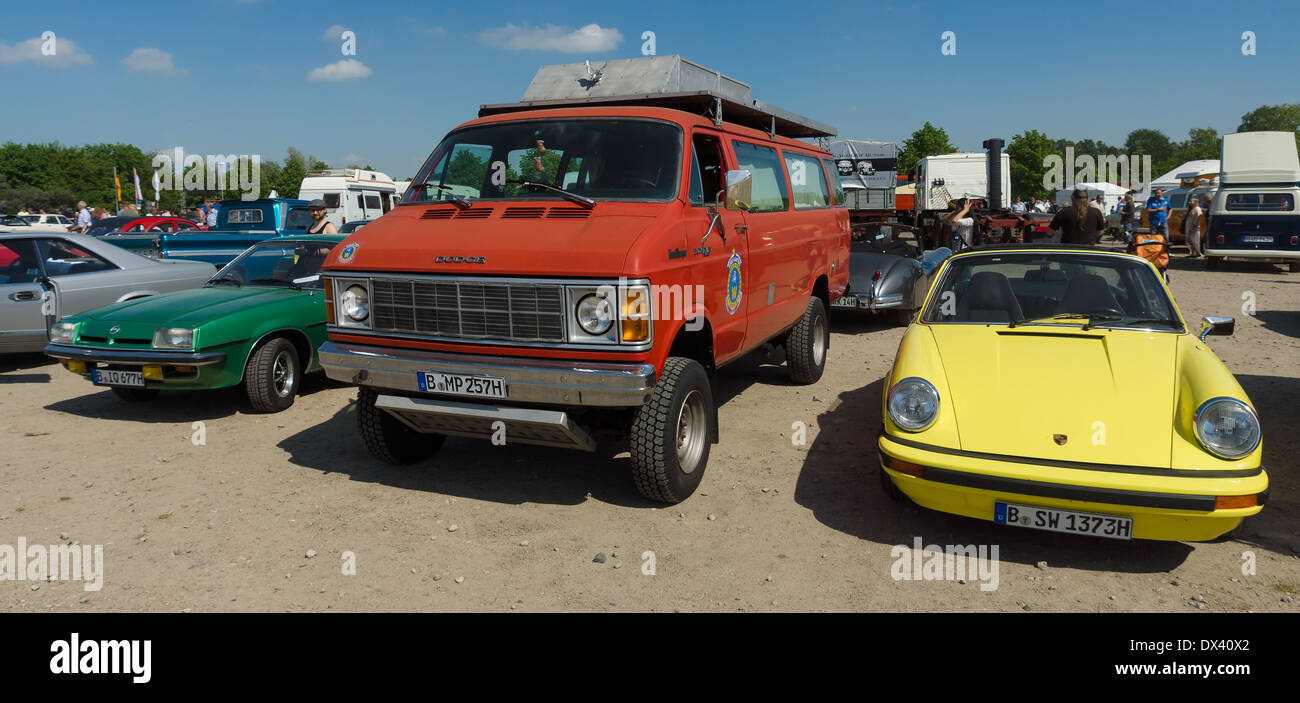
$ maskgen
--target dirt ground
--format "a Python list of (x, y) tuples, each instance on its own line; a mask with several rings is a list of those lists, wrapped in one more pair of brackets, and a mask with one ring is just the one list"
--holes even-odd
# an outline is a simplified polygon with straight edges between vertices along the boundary
[[(1275, 267), (1229, 264), (1217, 273), (1179, 257), (1171, 268), (1172, 288), (1185, 316), (1236, 315), (1236, 335), (1209, 341), (1255, 402), (1264, 425), (1265, 461), (1272, 481), (1269, 505), (1229, 539), (1213, 543), (1124, 542), (1015, 529), (889, 502), (879, 490), (873, 464), (882, 377), (891, 364), (902, 329), (854, 314), (835, 314), (827, 373), (811, 388), (788, 384), (784, 368), (752, 358), (724, 370), (719, 381), (721, 432), (700, 491), (680, 506), (662, 507), (641, 499), (632, 486), (626, 455), (611, 460), (572, 451), (451, 439), (431, 462), (403, 470), (372, 461), (355, 431), (354, 389), (316, 376), (291, 410), (275, 415), (251, 414), (238, 390), (166, 394), (151, 403), (128, 405), (37, 354), (0, 358), (0, 542), (104, 544), (104, 589), (87, 593), (79, 582), (0, 581), (0, 611), (1166, 611), (1300, 611), (1300, 521), (1297, 467), (1300, 462), (1300, 276)], [(999, 545), (998, 588), (985, 592), (976, 581), (894, 580), (892, 549), (920, 537), (925, 544)], [(1240, 312), (1246, 292), (1254, 295), (1255, 317)], [(1245, 552), (1254, 553), (1255, 575), (1242, 574)], [(194, 422), (202, 422), (206, 444), (193, 444)], [(807, 423), (807, 442), (796, 445), (796, 422)], [(355, 560), (355, 574), (343, 573), (348, 552)]]

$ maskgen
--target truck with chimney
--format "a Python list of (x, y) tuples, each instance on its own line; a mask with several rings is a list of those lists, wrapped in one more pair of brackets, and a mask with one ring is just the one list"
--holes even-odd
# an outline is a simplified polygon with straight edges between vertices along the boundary
[(520, 102), (480, 106), (478, 117), (455, 128), (434, 148), (396, 208), (336, 246), (324, 266), (328, 338), (318, 353), (329, 377), (359, 386), (356, 412), (359, 434), (372, 455), (391, 464), (417, 463), (434, 455), (449, 436), (587, 450), (628, 451), (632, 483), (651, 501), (682, 502), (700, 486), (712, 445), (719, 440), (717, 370), (754, 351), (783, 349), (789, 377), (796, 384), (812, 384), (822, 377), (830, 341), (827, 310), (848, 286), (850, 219), (830, 152), (810, 140), (834, 137), (833, 128), (752, 98), (748, 85), (673, 55), (541, 67)]
[(952, 244), (941, 232), (941, 216), (957, 201), (964, 198), (977, 200), (973, 212), (985, 241), (1010, 241), (1023, 237), (1025, 229), (1035, 227), (1031, 218), (1011, 211), (1009, 157), (1003, 150), (1003, 139), (993, 138), (982, 143), (987, 152), (952, 153), (930, 156), (920, 159), (914, 169), (915, 193), (913, 203), (913, 221), (928, 248)]

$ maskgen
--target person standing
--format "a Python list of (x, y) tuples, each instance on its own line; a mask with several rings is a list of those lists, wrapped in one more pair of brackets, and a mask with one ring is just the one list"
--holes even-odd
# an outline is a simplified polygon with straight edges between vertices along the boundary
[(1170, 204), (1163, 194), (1163, 189), (1157, 187), (1146, 203), (1146, 207), (1151, 234), (1161, 234), (1168, 240), (1168, 230), (1167, 219), (1170, 208)]
[(337, 229), (333, 223), (326, 220), (326, 205), (323, 199), (314, 199), (308, 204), (308, 209), (313, 222), (307, 229), (307, 234), (338, 234)]
[(1105, 219), (1100, 209), (1090, 205), (1087, 190), (1079, 189), (1072, 193), (1072, 204), (1058, 210), (1049, 225), (1047, 241), (1071, 244), (1082, 244), (1091, 245), (1096, 244), (1105, 225)]
[(1020, 196), (1017, 196), (1012, 204), (1011, 208), (1013, 213), (1022, 214), (1026, 212), (1026, 205), (1022, 200)]
[(1192, 195), (1189, 199), (1189, 206), (1183, 222), (1183, 230), (1189, 250), (1188, 258), (1197, 258), (1203, 256), (1203, 252), (1201, 244), (1201, 217), (1203, 212), (1198, 195)]
[(968, 198), (962, 198), (957, 203), (955, 208), (951, 210), (942, 217), (943, 222), (951, 226), (954, 233), (953, 243), (956, 250), (966, 249), (975, 246), (975, 222), (974, 217), (970, 215), (972, 200)]
[(87, 205), (85, 201), (79, 201), (77, 205), (78, 211), (76, 219), (76, 231), (84, 234), (90, 227), (92, 223), (91, 212), (87, 209)]
[(206, 223), (210, 230), (217, 226), (217, 208), (215, 204), (210, 204), (206, 218)]
[(1134, 201), (1132, 193), (1126, 193), (1120, 206), (1121, 224), (1121, 228), (1126, 243), (1132, 244), (1134, 231), (1136, 227), (1136, 205)]

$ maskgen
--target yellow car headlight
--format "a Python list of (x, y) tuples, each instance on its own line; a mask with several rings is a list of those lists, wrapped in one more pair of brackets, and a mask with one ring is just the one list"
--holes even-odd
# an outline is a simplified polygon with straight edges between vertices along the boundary
[(910, 377), (901, 380), (890, 390), (887, 407), (890, 418), (900, 428), (909, 431), (920, 431), (930, 426), (936, 420), (939, 404), (939, 394), (931, 383), (919, 377)]
[(1196, 435), (1207, 451), (1223, 459), (1237, 459), (1252, 453), (1259, 444), (1261, 437), (1260, 425), (1254, 411), (1242, 401), (1233, 398), (1219, 397), (1204, 402), (1197, 409), (1194, 418)]

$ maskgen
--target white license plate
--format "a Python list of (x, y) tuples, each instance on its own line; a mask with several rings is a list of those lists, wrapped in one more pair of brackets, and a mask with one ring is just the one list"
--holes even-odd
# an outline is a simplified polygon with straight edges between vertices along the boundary
[(95, 385), (112, 386), (145, 387), (145, 382), (141, 371), (129, 371), (106, 369), (92, 369), (92, 380)]
[(1273, 237), (1266, 235), (1245, 235), (1240, 238), (1243, 243), (1273, 243)]
[(496, 377), (434, 372), (417, 372), (418, 388), (424, 392), (449, 394), (466, 396), (496, 398), (507, 398), (506, 385), (503, 378)]
[(1132, 538), (1132, 518), (1120, 516), (1095, 514), (1033, 506), (996, 502), (994, 520), (998, 524), (1050, 531), (1089, 535), (1127, 540)]
[(860, 305), (857, 296), (844, 295), (830, 304), (832, 308), (856, 308)]

